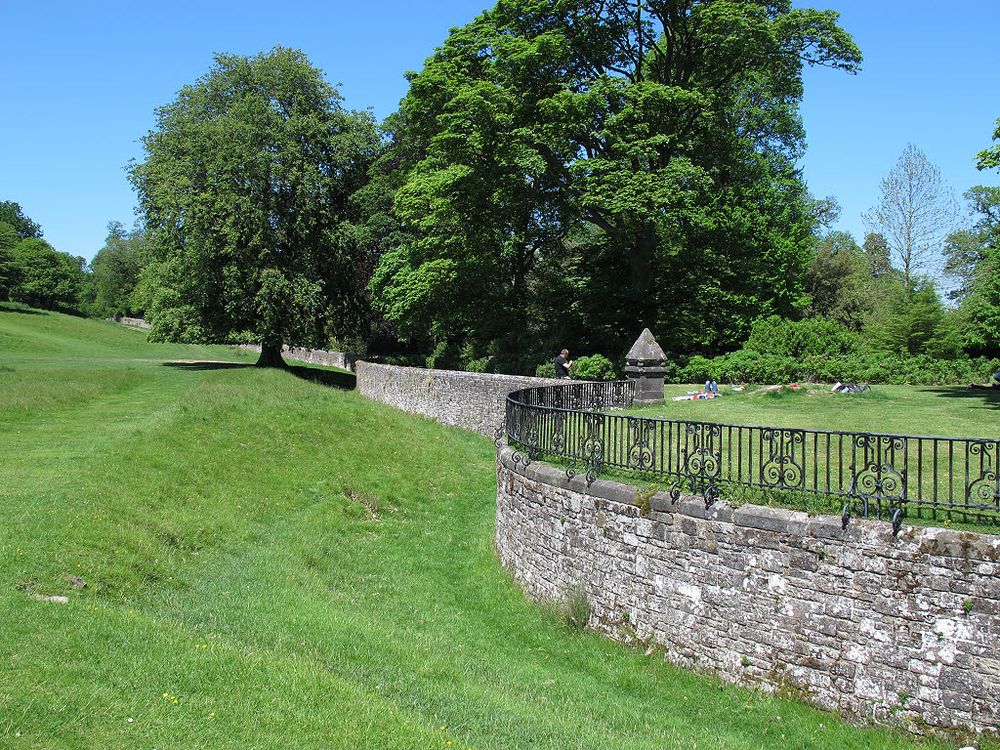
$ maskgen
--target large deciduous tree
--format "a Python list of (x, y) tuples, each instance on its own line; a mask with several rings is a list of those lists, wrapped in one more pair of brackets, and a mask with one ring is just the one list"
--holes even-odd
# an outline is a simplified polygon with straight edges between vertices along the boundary
[[(1000, 356), (1000, 187), (978, 186), (967, 191), (966, 196), (972, 204), (977, 220), (973, 227), (966, 232), (962, 242), (957, 243), (951, 258), (955, 268), (966, 283), (965, 294), (960, 310), (964, 324), (962, 333), (966, 347), (971, 353)], [(978, 169), (1000, 168), (1000, 144), (977, 154)], [(993, 140), (1000, 140), (1000, 119), (993, 136)]]
[(909, 289), (915, 282), (915, 277), (921, 273), (941, 271), (940, 263), (946, 238), (954, 228), (957, 215), (957, 206), (951, 192), (944, 183), (939, 170), (918, 147), (908, 144), (889, 173), (881, 182), (879, 203), (863, 216), (870, 229), (884, 236), (893, 259), (903, 273), (904, 285)]
[(379, 141), (370, 115), (345, 111), (338, 93), (300, 51), (280, 48), (252, 57), (218, 54), (208, 75), (181, 90), (177, 99), (157, 111), (157, 127), (143, 139), (147, 158), (130, 169), (147, 228), (152, 261), (144, 271), (153, 335), (165, 339), (216, 342), (254, 341), (262, 346), (260, 365), (282, 365), (281, 344), (316, 345), (356, 317), (358, 284), (355, 273), (355, 244), (349, 225), (349, 196), (360, 186)]
[(745, 334), (749, 319), (761, 314), (792, 313), (803, 306), (802, 275), (811, 255), (812, 207), (795, 165), (804, 141), (797, 108), (802, 95), (801, 66), (814, 63), (855, 71), (861, 55), (832, 12), (792, 8), (790, 2), (675, 0), (505, 0), (453, 34), (412, 80), (401, 109), (397, 139), (406, 176), (394, 197), (394, 210), (412, 235), (382, 256), (372, 284), (376, 304), (405, 336), (432, 331), (436, 340), (473, 338), (487, 341), (547, 325), (615, 352), (647, 325), (670, 347), (707, 349), (736, 344)]

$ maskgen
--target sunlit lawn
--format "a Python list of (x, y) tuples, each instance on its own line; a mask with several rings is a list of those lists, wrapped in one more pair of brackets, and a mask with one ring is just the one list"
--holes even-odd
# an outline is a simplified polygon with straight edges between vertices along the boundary
[[(729, 687), (589, 634), (575, 632), (525, 599), (497, 562), (492, 547), (495, 494), (492, 442), (367, 402), (353, 392), (316, 384), (290, 373), (242, 367), (164, 363), (169, 360), (253, 362), (253, 358), (228, 348), (147, 345), (142, 333), (98, 322), (0, 308), (0, 748), (766, 748), (900, 748), (914, 745), (908, 736), (852, 727), (799, 703)], [(38, 600), (35, 596), (68, 596), (68, 605)]]

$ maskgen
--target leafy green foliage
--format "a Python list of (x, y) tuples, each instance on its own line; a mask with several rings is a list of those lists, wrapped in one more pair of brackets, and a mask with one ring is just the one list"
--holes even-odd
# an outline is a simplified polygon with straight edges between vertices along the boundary
[(618, 375), (612, 362), (606, 357), (599, 354), (583, 356), (574, 360), (570, 375), (575, 379), (597, 381), (608, 381), (617, 379)]
[[(1000, 168), (1000, 144), (982, 151), (977, 154), (977, 168), (981, 170), (991, 168)], [(993, 140), (1000, 141), (1000, 118), (997, 121), (997, 127), (993, 134)]]
[(0, 220), (0, 301), (8, 300), (11, 289), (16, 284), (16, 267), (13, 260), (13, 248), (19, 243), (20, 238), (13, 226)]
[[(1000, 356), (1000, 187), (976, 186), (964, 195), (972, 204), (977, 220), (974, 226), (957, 236), (953, 236), (948, 259), (951, 269), (962, 282), (961, 293), (962, 303), (959, 316), (962, 327), (961, 333), (965, 347), (973, 353)], [(1000, 168), (1000, 145), (977, 154), (979, 169)], [(1000, 119), (994, 135), (994, 140), (1000, 140)]]
[(1000, 244), (990, 248), (976, 269), (976, 276), (967, 299), (961, 310), (963, 326), (962, 333), (965, 345), (971, 351), (994, 356), (1000, 356)]
[[(591, 350), (624, 351), (637, 331), (650, 325), (667, 347), (685, 350), (732, 346), (746, 337), (746, 320), (773, 313), (794, 314), (803, 304), (802, 275), (808, 260), (815, 215), (794, 163), (803, 142), (798, 116), (802, 62), (856, 70), (861, 56), (832, 13), (792, 8), (788, 2), (645, 2), (639, 15), (626, 3), (503, 1), (463, 28), (456, 29), (412, 81), (383, 160), (377, 200), (383, 218), (368, 223), (370, 247), (380, 248), (371, 284), (374, 305), (404, 339), (425, 345), (472, 340), (477, 350), (538, 351), (561, 339)], [(389, 232), (399, 243), (378, 242), (379, 232)]]
[(946, 320), (946, 312), (934, 285), (928, 278), (918, 278), (914, 287), (906, 289), (899, 285), (887, 288), (877, 313), (864, 328), (866, 343), (869, 349), (912, 354), (926, 353), (940, 356), (950, 351), (951, 356), (957, 356), (960, 351), (960, 341), (956, 338), (950, 348), (941, 339), (949, 333), (944, 327)]
[(262, 343), (262, 362), (279, 363), (281, 344), (321, 345), (329, 334), (350, 329), (359, 310), (355, 263), (356, 245), (350, 229), (349, 197), (361, 184), (378, 142), (370, 115), (343, 111), (338, 94), (299, 51), (279, 48), (252, 58), (218, 54), (214, 68), (195, 84), (184, 87), (176, 101), (157, 110), (157, 128), (143, 139), (147, 159), (131, 168), (131, 178), (138, 191), (147, 226), (150, 257), (137, 297), (148, 310), (156, 339), (222, 341), (244, 340)]
[(15, 281), (10, 292), (10, 299), (32, 306), (55, 310), (80, 310), (86, 280), (83, 258), (71, 256), (57, 251), (41, 238), (32, 238), (21, 241), (10, 250), (12, 272), (11, 276)]
[(746, 349), (711, 358), (693, 356), (679, 372), (678, 382), (702, 383), (709, 379), (724, 383), (780, 384), (794, 382), (854, 382), (874, 384), (913, 385), (938, 385), (980, 383), (989, 382), (993, 373), (1000, 369), (1000, 359), (988, 357), (943, 359), (929, 354), (912, 355), (886, 352), (856, 352), (839, 355), (809, 355), (798, 359), (776, 354), (765, 354)]
[(20, 239), (40, 239), (43, 233), (40, 225), (35, 222), (25, 215), (20, 205), (12, 201), (0, 201), (0, 222), (10, 225), (15, 231)]
[(869, 321), (878, 316), (881, 302), (893, 287), (902, 284), (888, 262), (887, 249), (883, 251), (872, 234), (865, 240), (870, 250), (862, 250), (848, 233), (836, 231), (827, 234), (818, 241), (814, 254), (805, 274), (805, 286), (809, 301), (806, 312), (809, 317), (820, 316), (839, 322), (853, 331), (860, 331)]
[(534, 373), (536, 377), (545, 378), (556, 378), (556, 373), (554, 363), (553, 361), (546, 361), (536, 366)]
[(93, 313), (101, 317), (110, 317), (131, 315), (142, 316), (145, 307), (137, 303), (134, 294), (142, 272), (148, 262), (149, 254), (145, 233), (139, 228), (128, 231), (118, 222), (111, 222), (108, 228), (108, 235), (104, 246), (95, 256), (91, 263), (94, 300), (92, 304)]
[(764, 354), (770, 354), (797, 359), (809, 356), (826, 356), (846, 354), (858, 349), (860, 345), (859, 338), (845, 327), (831, 320), (819, 318), (794, 321), (772, 316), (754, 323), (744, 348)]

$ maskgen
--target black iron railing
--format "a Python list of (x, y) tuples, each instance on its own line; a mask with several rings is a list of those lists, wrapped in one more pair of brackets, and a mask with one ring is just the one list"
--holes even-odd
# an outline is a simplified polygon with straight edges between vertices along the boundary
[(850, 514), (891, 518), (898, 529), (902, 516), (911, 515), (1000, 524), (1000, 439), (974, 439), (766, 427), (661, 419), (606, 412), (631, 407), (635, 388), (631, 382), (587, 383), (523, 389), (507, 397), (505, 431), (509, 443), (527, 460), (547, 458), (565, 461), (570, 477), (581, 470), (589, 482), (608, 469), (669, 478), (674, 498), (684, 489), (704, 496), (709, 505), (731, 486), (844, 498), (842, 509), (845, 525)]

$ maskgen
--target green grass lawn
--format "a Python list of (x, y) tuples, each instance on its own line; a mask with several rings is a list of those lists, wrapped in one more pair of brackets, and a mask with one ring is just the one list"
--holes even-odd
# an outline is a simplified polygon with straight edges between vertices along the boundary
[[(916, 741), (899, 734), (847, 726), (835, 717), (795, 702), (722, 685), (591, 634), (575, 632), (525, 598), (498, 564), (491, 545), (495, 502), (494, 450), (491, 441), (367, 402), (349, 390), (320, 385), (294, 373), (244, 367), (256, 357), (226, 348), (147, 345), (143, 333), (107, 323), (0, 308), (0, 738), (1, 748), (630, 748), (905, 748)], [(66, 595), (68, 605), (38, 600), (36, 595)]]
[(763, 392), (750, 386), (743, 392), (733, 392), (726, 386), (720, 386), (722, 397), (710, 400), (673, 402), (669, 399), (702, 388), (696, 385), (668, 385), (665, 389), (666, 404), (635, 410), (645, 416), (749, 425), (972, 438), (1000, 438), (1000, 390), (973, 390), (957, 386), (909, 386), (875, 385), (869, 393), (849, 395), (832, 393), (828, 385), (805, 385), (797, 391)]
[[(949, 387), (874, 386), (871, 391), (860, 394), (835, 394), (828, 385), (805, 385), (776, 391), (752, 386), (738, 393), (723, 385), (721, 398), (699, 401), (671, 401), (698, 386), (667, 386), (665, 405), (633, 410), (642, 415), (671, 419), (799, 429), (984, 439), (995, 442), (982, 457), (969, 451), (965, 443), (909, 440), (906, 449), (879, 456), (908, 477), (906, 518), (913, 524), (943, 524), (997, 533), (1000, 528), (1000, 513), (992, 502), (992, 511), (958, 510), (965, 504), (968, 484), (982, 477), (980, 484), (995, 489), (995, 482), (996, 444), (1000, 439), (997, 417), (1000, 406), (1000, 391)], [(805, 487), (834, 488), (843, 493), (850, 489), (852, 464), (865, 465), (864, 450), (853, 448), (851, 438), (805, 435), (804, 444), (794, 448), (793, 457), (804, 470)], [(839, 496), (781, 492), (730, 485), (723, 491), (730, 500), (794, 507), (821, 513), (839, 513), (845, 498)], [(748, 448), (743, 455), (730, 444), (722, 449), (724, 463), (743, 463), (746, 475), (758, 480), (761, 460), (766, 460), (767, 449)], [(752, 430), (723, 431), (728, 443), (751, 437)], [(936, 508), (925, 502), (935, 496), (954, 505), (956, 509)], [(888, 518), (892, 505), (884, 504), (881, 517)], [(977, 495), (968, 505), (986, 501)]]

